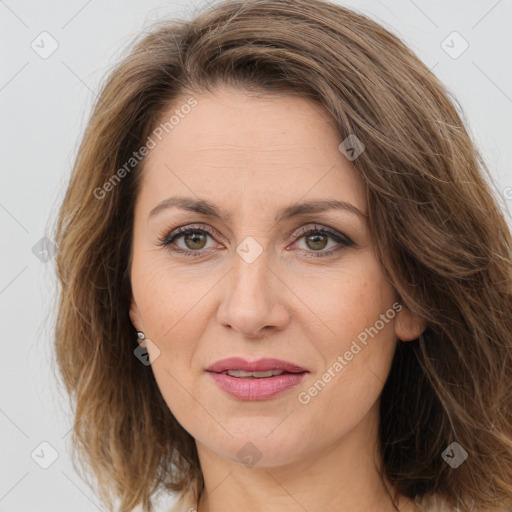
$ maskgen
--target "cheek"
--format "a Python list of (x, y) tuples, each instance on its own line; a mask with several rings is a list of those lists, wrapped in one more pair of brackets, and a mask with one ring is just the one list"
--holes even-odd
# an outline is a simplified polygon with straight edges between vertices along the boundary
[(377, 400), (388, 375), (396, 345), (394, 325), (396, 315), (394, 290), (384, 277), (375, 259), (368, 257), (351, 266), (346, 272), (338, 273), (329, 282), (330, 292), (319, 310), (323, 312), (322, 320), (329, 328), (328, 335), (316, 338), (315, 350), (320, 354), (323, 365), (305, 389), (306, 395), (302, 395), (304, 401), (310, 400), (304, 407), (311, 407), (309, 415), (324, 415), (326, 410), (330, 410), (328, 422), (333, 425), (333, 431), (337, 431), (334, 425), (343, 425), (344, 429), (357, 424)]
[(206, 297), (217, 281), (211, 273), (200, 271), (196, 265), (188, 267), (173, 265), (170, 259), (166, 258), (165, 251), (155, 255), (154, 251), (148, 251), (147, 255), (143, 251), (138, 259), (134, 259), (134, 264), (132, 268), (132, 289), (145, 324), (149, 333), (156, 343), (169, 347), (173, 345), (173, 340), (183, 340), (183, 344), (189, 345), (187, 340), (194, 339), (193, 334), (202, 326), (196, 319), (204, 317), (204, 307), (207, 302)]
[(341, 436), (355, 428), (373, 409), (373, 413), (390, 369), (396, 344), (392, 319), (381, 329), (363, 328), (363, 330), (353, 329), (354, 336), (348, 336), (332, 347), (325, 347), (325, 367), (311, 379), (302, 390), (297, 407), (299, 413), (294, 419), (303, 418), (308, 427), (303, 429), (304, 443), (317, 443), (315, 428), (311, 428), (311, 424), (317, 424), (315, 418), (322, 418), (322, 424), (320, 428), (324, 442), (333, 442)]
[[(353, 340), (367, 328), (371, 327), (393, 305), (395, 298), (394, 289), (385, 278), (373, 252), (368, 251), (355, 254), (343, 261), (343, 265), (336, 268), (327, 269), (320, 275), (302, 277), (295, 282), (294, 292), (300, 297), (304, 297), (307, 305), (315, 314), (314, 328), (322, 329), (311, 340), (318, 340), (318, 351), (332, 357), (334, 351), (345, 351)], [(392, 326), (386, 324), (385, 328), (381, 327), (384, 337), (388, 337), (393, 330)], [(305, 328), (313, 324), (304, 322)], [(394, 324), (392, 319), (389, 323)]]
[[(192, 367), (192, 362), (198, 347), (198, 342), (203, 336), (204, 324), (197, 319), (207, 317), (204, 297), (213, 284), (208, 287), (208, 281), (199, 279), (189, 271), (178, 272), (175, 268), (170, 268), (169, 263), (159, 257), (155, 258), (154, 253), (141, 251), (140, 258), (134, 258), (132, 269), (132, 290), (141, 314), (147, 338), (151, 341), (147, 345), (151, 363), (151, 368), (163, 397), (171, 411), (179, 417), (187, 414), (187, 407), (190, 408), (190, 393), (195, 394), (193, 387), (195, 380)], [(183, 411), (183, 404), (188, 404)]]
[(201, 419), (195, 415), (197, 404), (193, 398), (200, 395), (200, 389), (196, 386), (198, 377), (197, 368), (193, 365), (199, 348), (199, 340), (203, 338), (204, 326), (197, 318), (205, 318), (206, 313), (202, 308), (203, 304), (199, 300), (196, 293), (181, 291), (180, 286), (185, 284), (170, 280), (164, 275), (160, 278), (155, 271), (153, 280), (148, 281), (148, 288), (145, 293), (144, 307), (142, 314), (151, 334), (150, 338), (157, 348), (155, 352), (159, 355), (155, 358), (151, 357), (151, 351), (149, 343), (148, 348), (152, 362), (151, 369), (163, 398), (171, 411), (180, 422), (189, 419), (193, 427), (195, 422)]

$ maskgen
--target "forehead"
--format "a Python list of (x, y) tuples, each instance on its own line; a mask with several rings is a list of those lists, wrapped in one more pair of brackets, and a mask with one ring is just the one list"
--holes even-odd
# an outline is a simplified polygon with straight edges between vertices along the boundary
[[(218, 198), (223, 201), (260, 199), (269, 205), (272, 198), (288, 202), (298, 200), (307, 194), (309, 200), (328, 194), (364, 207), (364, 189), (354, 167), (339, 151), (340, 138), (334, 122), (326, 110), (314, 101), (300, 96), (272, 95), (255, 96), (239, 89), (220, 88), (213, 93), (194, 94), (195, 106), (182, 112), (177, 123), (162, 138), (145, 158), (140, 195), (151, 195), (155, 203), (178, 191), (198, 196)], [(173, 106), (161, 116), (162, 122), (166, 122), (191, 97), (183, 96), (174, 102)]]
[[(244, 90), (226, 87), (220, 88), (211, 93), (192, 95), (197, 104), (180, 117), (174, 116), (175, 125), (168, 134), (164, 134), (161, 149), (167, 145), (169, 149), (193, 152), (214, 149), (225, 154), (244, 151), (252, 153), (293, 150), (297, 151), (315, 148), (321, 143), (337, 142), (336, 123), (322, 106), (310, 99), (296, 95), (274, 94), (255, 95)], [(162, 124), (169, 120), (176, 111), (184, 110), (189, 97), (183, 96), (174, 101), (172, 107), (162, 113), (161, 120)], [(149, 161), (160, 151), (153, 151)]]

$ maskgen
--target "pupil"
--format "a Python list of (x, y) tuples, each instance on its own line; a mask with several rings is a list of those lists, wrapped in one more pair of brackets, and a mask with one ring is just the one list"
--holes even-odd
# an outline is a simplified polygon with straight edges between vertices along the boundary
[[(321, 249), (325, 248), (326, 244), (327, 238), (326, 236), (317, 234), (318, 235), (311, 235), (308, 237), (308, 241), (313, 241), (313, 249)], [(320, 243), (320, 245), (315, 247), (315, 244), (317, 244)]]
[[(196, 233), (192, 233), (185, 236), (185, 242), (188, 247), (192, 249), (201, 249), (204, 245), (204, 241), (203, 239), (203, 244), (201, 244), (201, 238), (205, 238), (205, 234), (194, 232)], [(190, 247), (189, 241), (193, 244), (199, 243), (199, 247), (195, 246)]]

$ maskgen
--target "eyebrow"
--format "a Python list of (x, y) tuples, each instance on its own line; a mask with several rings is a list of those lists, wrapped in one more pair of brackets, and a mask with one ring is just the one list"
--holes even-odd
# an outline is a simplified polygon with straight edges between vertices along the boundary
[[(313, 214), (331, 210), (342, 210), (360, 217), (366, 219), (368, 215), (364, 213), (355, 206), (350, 203), (343, 201), (331, 199), (313, 200), (301, 203), (291, 205), (281, 210), (275, 217), (275, 222), (278, 223), (299, 216), (306, 214)], [(175, 207), (185, 210), (194, 212), (220, 220), (231, 222), (233, 217), (228, 213), (222, 211), (208, 200), (196, 199), (188, 197), (171, 197), (164, 200), (151, 210), (149, 217), (152, 217), (164, 210)]]

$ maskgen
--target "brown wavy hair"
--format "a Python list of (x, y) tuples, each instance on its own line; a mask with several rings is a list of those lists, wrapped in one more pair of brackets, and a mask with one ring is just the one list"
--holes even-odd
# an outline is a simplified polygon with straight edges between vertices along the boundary
[[(83, 468), (87, 467), (101, 497), (111, 507), (115, 499), (125, 511), (141, 505), (153, 511), (153, 492), (160, 490), (201, 492), (204, 484), (193, 437), (181, 427), (163, 400), (152, 372), (132, 354), (138, 343), (129, 318), (130, 279), (129, 272), (134, 206), (144, 158), (99, 200), (97, 192), (144, 144), (164, 114), (180, 98), (211, 90), (225, 83), (249, 92), (294, 94), (318, 101), (335, 119), (341, 141), (353, 133), (365, 144), (365, 151), (352, 163), (366, 186), (369, 222), (376, 255), (402, 303), (426, 322), (426, 331), (413, 342), (398, 343), (391, 370), (381, 396), (380, 442), (383, 456), (383, 474), (401, 495), (414, 499), (436, 495), (465, 511), (474, 506), (490, 511), (512, 504), (512, 369), (511, 232), (498, 202), (498, 190), (470, 134), (462, 109), (440, 81), (394, 33), (366, 16), (324, 0), (239, 0), (218, 2), (188, 19), (164, 20), (136, 39), (128, 52), (106, 78), (81, 141), (67, 189), (55, 223), (56, 261), (60, 292), (55, 331), (56, 363), (74, 410), (73, 445)], [(440, 455), (455, 440), (470, 454), (457, 470), (451, 469)]]

